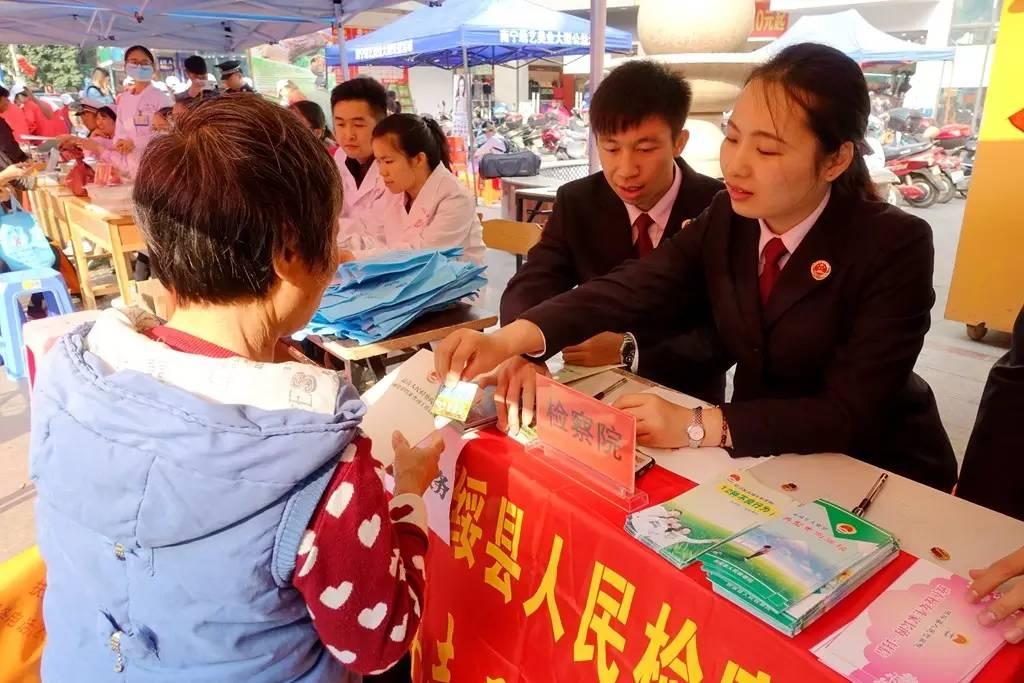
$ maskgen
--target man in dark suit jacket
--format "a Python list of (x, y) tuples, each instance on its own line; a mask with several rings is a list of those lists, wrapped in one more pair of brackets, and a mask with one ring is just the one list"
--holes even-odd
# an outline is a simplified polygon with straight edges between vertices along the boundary
[[(689, 84), (654, 62), (634, 61), (615, 69), (601, 84), (594, 97), (589, 118), (597, 139), (603, 171), (560, 187), (552, 213), (539, 242), (530, 252), (525, 266), (511, 279), (501, 301), (502, 324), (510, 323), (532, 307), (585, 282), (604, 275), (631, 258), (645, 257), (680, 231), (687, 221), (699, 215), (724, 186), (721, 182), (696, 172), (678, 156), (689, 138), (683, 127), (691, 100)], [(729, 364), (715, 353), (709, 312), (691, 329), (680, 331), (654, 320), (638, 329), (606, 331), (562, 352), (567, 363), (591, 366), (623, 363), (643, 376), (717, 404), (724, 399), (724, 369)], [(510, 364), (526, 383), (535, 370), (526, 360), (515, 360)]]
[(1021, 472), (1019, 458), (1024, 452), (1024, 433), (1019, 423), (1024, 403), (1024, 307), (1015, 321), (1010, 350), (992, 367), (980, 403), (976, 423), (966, 451), (957, 488), (957, 496), (1024, 521), (1024, 476)]

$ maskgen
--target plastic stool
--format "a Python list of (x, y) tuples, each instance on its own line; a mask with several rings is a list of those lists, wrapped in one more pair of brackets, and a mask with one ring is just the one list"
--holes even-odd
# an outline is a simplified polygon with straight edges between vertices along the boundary
[(0, 274), (0, 354), (3, 358), (5, 371), (10, 378), (17, 380), (23, 379), (26, 375), (26, 362), (22, 326), (25, 316), (18, 297), (42, 292), (47, 305), (48, 315), (56, 314), (61, 315), (72, 313), (73, 309), (68, 290), (62, 276), (57, 271), (50, 268), (38, 268)]

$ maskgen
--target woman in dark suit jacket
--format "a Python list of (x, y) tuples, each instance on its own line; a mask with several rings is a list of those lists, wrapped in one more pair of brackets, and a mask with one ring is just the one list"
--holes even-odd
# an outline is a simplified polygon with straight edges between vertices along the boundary
[(436, 354), (438, 371), (448, 376), (475, 377), (515, 354), (545, 355), (545, 349), (560, 349), (607, 329), (625, 329), (652, 316), (671, 317), (682, 323), (709, 301), (725, 354), (737, 362), (732, 403), (695, 412), (647, 394), (623, 397), (616, 405), (636, 415), (639, 443), (662, 447), (727, 446), (738, 456), (839, 451), (940, 489), (951, 490), (956, 478), (956, 462), (929, 386), (912, 371), (928, 329), (934, 300), (932, 232), (925, 222), (877, 200), (861, 151), (870, 106), (864, 77), (856, 63), (832, 48), (813, 43), (789, 47), (752, 74), (735, 107), (721, 156), (727, 188), (694, 223), (646, 259), (627, 262), (613, 272), (531, 309), (518, 321), (489, 336), (460, 331), (445, 341)]

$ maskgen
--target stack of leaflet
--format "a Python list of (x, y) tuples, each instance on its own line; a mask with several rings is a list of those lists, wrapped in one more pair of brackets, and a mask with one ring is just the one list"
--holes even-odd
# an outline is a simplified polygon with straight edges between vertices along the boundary
[(898, 542), (891, 534), (842, 508), (823, 500), (817, 500), (797, 508), (785, 515), (749, 530), (703, 555), (700, 560), (716, 592), (789, 636), (797, 634), (898, 555)]
[(700, 485), (673, 499), (629, 515), (625, 523), (625, 530), (678, 568), (686, 567), (700, 556), (741, 533), (786, 512), (796, 506), (796, 502), (787, 496), (761, 484), (747, 472), (735, 471), (720, 476), (716, 479)]
[(854, 683), (917, 681), (921, 683), (965, 683), (972, 680), (997, 653), (1005, 643), (1003, 633), (1013, 625), (1017, 615), (1010, 615), (1003, 623), (985, 627), (980, 625), (978, 617), (988, 606), (967, 603), (969, 581), (922, 560), (918, 560), (854, 620), (811, 650), (822, 662)]
[(327, 289), (318, 310), (305, 330), (306, 334), (332, 335), (354, 339), (363, 345), (389, 337), (405, 327), (421, 314), (446, 308), (465, 298), (475, 296), (487, 281), (482, 275), (486, 267), (456, 260), (462, 253), (461, 247), (444, 250), (394, 251), (375, 259), (355, 261), (341, 265), (335, 280)]

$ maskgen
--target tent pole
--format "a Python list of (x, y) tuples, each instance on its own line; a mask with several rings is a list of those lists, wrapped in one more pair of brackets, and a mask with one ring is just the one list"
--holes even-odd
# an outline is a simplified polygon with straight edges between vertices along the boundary
[(1001, 4), (999, 0), (993, 0), (986, 32), (986, 38), (984, 55), (978, 85), (975, 91), (975, 100), (971, 126), (973, 134), (978, 135), (980, 131), (981, 118), (981, 108), (988, 66), (992, 45), (995, 39), (994, 28), (999, 18)]
[(463, 35), (462, 42), (463, 68), (466, 83), (465, 104), (467, 119), (467, 170), (471, 170), (471, 180), (473, 188), (475, 203), (479, 204), (479, 193), (477, 183), (477, 173), (475, 167), (475, 133), (473, 129), (472, 106), (472, 98), (473, 86), (469, 70), (467, 46)]
[[(591, 26), (590, 59), (590, 93), (592, 98), (603, 76), (605, 45), (606, 19), (606, 0), (591, 0), (590, 18)], [(593, 134), (590, 135), (588, 155), (589, 161), (589, 169), (592, 174), (599, 169), (599, 160), (595, 152), (595, 144)]]
[(338, 38), (339, 58), (341, 67), (342, 81), (348, 80), (349, 65), (347, 57), (346, 42), (344, 31), (344, 18), (343, 13), (342, 0), (334, 0), (333, 5)]

